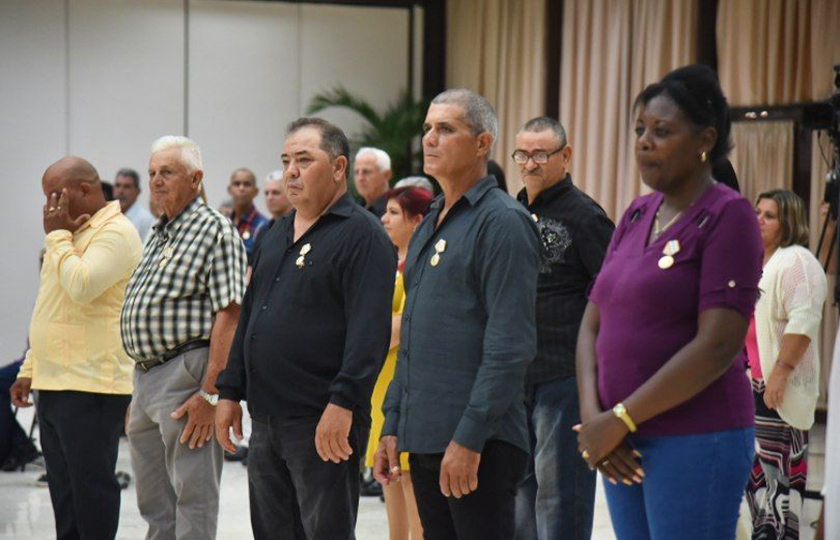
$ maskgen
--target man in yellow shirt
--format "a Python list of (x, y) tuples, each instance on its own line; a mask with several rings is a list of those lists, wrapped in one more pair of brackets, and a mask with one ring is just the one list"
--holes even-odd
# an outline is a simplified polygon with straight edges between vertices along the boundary
[(126, 410), (131, 400), (133, 363), (123, 350), (120, 333), (119, 320), (127, 283), (141, 256), (142, 247), (138, 233), (130, 221), (121, 214), (119, 202), (106, 203), (98, 173), (89, 162), (77, 157), (66, 157), (51, 165), (43, 175), (42, 185), (47, 201), (43, 211), (46, 251), (42, 268), (40, 286), (29, 332), (31, 345), (11, 393), (13, 403), (20, 407), (32, 406), (29, 396), (31, 390), (38, 390), (38, 420), (58, 538), (82, 538), (113, 539), (117, 532), (120, 502), (120, 488), (115, 477), (118, 444)]

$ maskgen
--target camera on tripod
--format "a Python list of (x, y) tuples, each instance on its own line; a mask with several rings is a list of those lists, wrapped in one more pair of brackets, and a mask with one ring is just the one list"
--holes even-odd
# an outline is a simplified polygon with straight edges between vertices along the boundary
[[(840, 64), (833, 66), (835, 74), (834, 83), (835, 88), (833, 94), (827, 101), (814, 104), (806, 108), (803, 121), (805, 127), (815, 130), (826, 130), (833, 147), (829, 171), (826, 176), (826, 181), (823, 199), (828, 206), (828, 212), (821, 229), (816, 253), (819, 255), (822, 251), (827, 230), (831, 221), (837, 221), (840, 210)], [(833, 231), (824, 267), (826, 271), (837, 243), (837, 231), (836, 226)], [(840, 304), (840, 280), (838, 280), (834, 295), (836, 304)]]

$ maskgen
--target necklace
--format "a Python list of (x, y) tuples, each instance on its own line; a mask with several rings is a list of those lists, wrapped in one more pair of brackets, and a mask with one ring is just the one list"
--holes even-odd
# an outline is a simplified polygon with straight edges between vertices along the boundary
[(661, 206), (656, 212), (655, 216), (654, 225), (654, 238), (657, 238), (675, 222), (681, 216), (683, 212), (682, 210), (676, 213), (664, 226), (660, 226), (660, 216)]

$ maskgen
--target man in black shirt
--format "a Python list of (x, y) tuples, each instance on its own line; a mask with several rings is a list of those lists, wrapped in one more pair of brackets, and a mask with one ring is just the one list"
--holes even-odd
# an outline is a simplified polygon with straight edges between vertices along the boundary
[(519, 169), (525, 187), (517, 197), (531, 214), (540, 232), (542, 249), (537, 288), (537, 354), (526, 375), (526, 399), (531, 445), (531, 461), (528, 473), (517, 494), (517, 540), (590, 539), (592, 526), (596, 476), (577, 453), (577, 438), (571, 427), (581, 422), (575, 373), (575, 353), (578, 331), (587, 301), (587, 288), (598, 272), (615, 226), (596, 202), (574, 186), (567, 170), (572, 152), (561, 124), (552, 118), (540, 117), (527, 122), (517, 136), (513, 158)]
[(253, 423), (248, 462), (252, 528), (256, 539), (353, 539), (359, 496), (359, 463), (369, 431), (371, 396), (376, 377), (388, 351), (396, 257), (393, 245), (374, 216), (354, 202), (345, 189), (349, 147), (343, 131), (320, 119), (302, 118), (290, 124), (282, 158), (287, 195), (295, 209), (278, 220), (266, 234), (254, 264), (254, 274), (246, 293), (227, 368), (219, 377), (220, 398), (216, 427), (217, 441), (231, 451), (230, 428), (241, 438), (239, 401), (246, 398)]

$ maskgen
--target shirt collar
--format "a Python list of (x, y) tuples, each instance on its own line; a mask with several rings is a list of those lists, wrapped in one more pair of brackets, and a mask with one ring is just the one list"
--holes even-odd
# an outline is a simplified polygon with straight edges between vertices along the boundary
[(244, 216), (240, 218), (236, 224), (239, 226), (246, 224), (249, 226), (252, 224), (258, 213), (256, 207), (252, 205), (250, 209)]
[[(355, 209), (359, 208), (358, 204), (348, 192), (347, 192), (338, 199), (324, 214), (324, 216), (332, 214), (345, 218), (351, 216)], [(284, 215), (281, 219), (287, 219), (293, 223), (296, 215), (296, 209), (294, 209)]]
[[(494, 188), (498, 187), (498, 182), (494, 175), (488, 175), (483, 178), (462, 196), (471, 206), (475, 206), (487, 192)], [(433, 208), (442, 208), (444, 201), (444, 197), (442, 193), (429, 205)]]
[(111, 201), (99, 210), (76, 231), (76, 234), (89, 227), (94, 229), (100, 227), (121, 213), (119, 201)]
[(571, 175), (567, 173), (565, 177), (557, 183), (541, 192), (535, 199), (533, 203), (529, 205), (528, 202), (527, 190), (524, 188), (518, 193), (517, 198), (521, 203), (527, 207), (532, 207), (541, 204), (546, 204), (551, 202), (561, 195), (570, 190), (573, 186)]
[(159, 233), (165, 229), (165, 230), (169, 231), (177, 229), (185, 220), (201, 206), (204, 204), (200, 196), (196, 196), (179, 214), (172, 219), (168, 219), (163, 213), (153, 227), (156, 233)]

